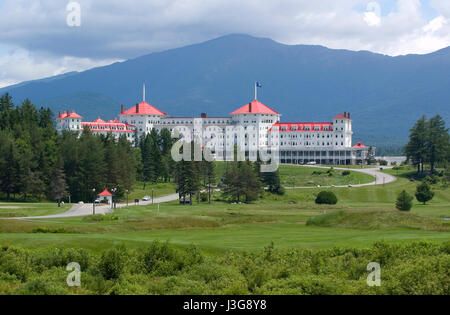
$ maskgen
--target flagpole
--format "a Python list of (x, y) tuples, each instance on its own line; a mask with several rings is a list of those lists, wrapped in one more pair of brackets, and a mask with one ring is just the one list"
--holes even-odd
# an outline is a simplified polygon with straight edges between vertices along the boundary
[(145, 95), (146, 97), (145, 92), (145, 82), (143, 85), (143, 102), (145, 102)]
[(255, 93), (255, 100), (257, 100), (257, 82), (255, 82), (255, 87), (254, 85)]

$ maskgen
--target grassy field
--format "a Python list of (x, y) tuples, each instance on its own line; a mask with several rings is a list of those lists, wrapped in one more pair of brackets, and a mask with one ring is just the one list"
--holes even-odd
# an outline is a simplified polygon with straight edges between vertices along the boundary
[[(398, 181), (389, 184), (356, 188), (332, 188), (339, 200), (338, 204), (333, 206), (319, 206), (314, 204), (315, 195), (322, 189), (289, 189), (284, 196), (267, 195), (253, 204), (230, 204), (221, 200), (221, 196), (216, 194), (211, 205), (205, 203), (182, 206), (175, 202), (158, 205), (131, 207), (116, 210), (115, 214), (96, 218), (74, 218), (20, 221), (0, 220), (0, 240), (9, 244), (27, 247), (69, 246), (90, 248), (100, 250), (122, 242), (134, 247), (144, 246), (154, 240), (169, 240), (172, 244), (182, 246), (194, 244), (213, 252), (234, 249), (259, 250), (273, 241), (278, 248), (326, 248), (336, 246), (366, 247), (379, 240), (388, 240), (398, 242), (427, 239), (439, 242), (450, 240), (450, 225), (442, 219), (450, 216), (450, 188), (434, 187), (436, 194), (434, 199), (425, 206), (415, 202), (411, 213), (402, 213), (396, 210), (394, 204), (397, 194), (404, 189), (413, 193), (417, 183), (409, 181), (410, 171), (401, 171)], [(347, 217), (324, 224), (306, 225), (310, 218), (325, 217), (340, 212), (346, 213)], [(39, 226), (55, 230), (60, 229), (66, 233), (33, 233)], [(396, 173), (390, 170), (386, 172)]]
[[(153, 191), (153, 196), (154, 198), (174, 193), (175, 191), (175, 183), (149, 183), (137, 182), (134, 187), (133, 191), (130, 192), (128, 198), (131, 203), (135, 198), (140, 200), (147, 195), (151, 197)], [(125, 195), (122, 201), (126, 201), (126, 195)]]
[(69, 204), (63, 204), (59, 208), (56, 203), (12, 203), (0, 202), (0, 218), (15, 217), (40, 216), (49, 215), (64, 212), (68, 210), (73, 205)]
[[(370, 183), (374, 181), (374, 177), (366, 174), (351, 171), (349, 175), (344, 176), (342, 170), (334, 170), (331, 175), (327, 173), (327, 169), (323, 169), (292, 165), (280, 165), (279, 168), (280, 178), (283, 185), (287, 187), (313, 187), (318, 185), (322, 186), (358, 184)], [(231, 167), (231, 165), (224, 162), (216, 163), (216, 172), (218, 181), (222, 177), (225, 172), (227, 167)]]
[[(448, 294), (450, 279), (449, 274), (450, 222), (443, 219), (450, 217), (450, 188), (434, 184), (435, 198), (424, 206), (415, 201), (411, 212), (401, 212), (395, 209), (394, 203), (398, 193), (404, 189), (413, 194), (417, 183), (409, 181), (414, 172), (408, 169), (400, 171), (385, 170), (398, 176), (398, 181), (384, 185), (358, 187), (332, 188), (340, 201), (334, 206), (320, 206), (313, 203), (320, 188), (288, 189), (283, 196), (267, 194), (252, 204), (232, 204), (225, 201), (218, 191), (210, 204), (179, 205), (176, 201), (158, 205), (134, 206), (118, 209), (112, 214), (73, 218), (30, 220), (13, 220), (0, 217), (0, 294), (321, 294)], [(27, 212), (46, 214), (55, 210), (56, 204), (4, 204), (2, 210), (17, 215)], [(81, 287), (68, 287), (66, 265), (73, 261), (80, 262), (83, 272)], [(369, 287), (366, 282), (368, 262), (380, 262), (382, 269), (382, 287)], [(154, 189), (154, 196), (172, 193), (174, 188), (170, 183), (137, 188), (132, 197), (138, 198)], [(285, 177), (295, 173), (300, 178), (328, 176), (323, 174), (311, 175), (313, 169), (292, 166), (281, 168), (280, 173)]]

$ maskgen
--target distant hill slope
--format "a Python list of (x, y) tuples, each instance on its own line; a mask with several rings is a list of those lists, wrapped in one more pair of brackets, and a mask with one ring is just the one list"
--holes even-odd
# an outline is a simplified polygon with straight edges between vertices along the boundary
[(140, 101), (142, 82), (147, 84), (147, 100), (162, 110), (176, 116), (195, 115), (205, 111), (210, 115), (225, 115), (253, 99), (253, 81), (261, 81), (264, 86), (259, 92), (259, 99), (267, 105), (282, 113), (282, 121), (329, 121), (337, 112), (350, 111), (354, 122), (355, 140), (361, 139), (372, 144), (379, 144), (384, 142), (399, 143), (404, 141), (412, 124), (423, 114), (430, 116), (438, 113), (450, 122), (450, 48), (425, 55), (412, 55), (393, 57), (362, 51), (334, 50), (319, 46), (297, 45), (293, 46), (281, 44), (269, 39), (252, 37), (244, 35), (229, 35), (202, 43), (147, 55), (134, 59), (77, 73), (23, 83), (0, 89), (0, 95), (8, 91), (17, 103), (27, 97), (37, 105), (49, 106), (53, 110), (74, 109), (87, 119), (93, 119), (99, 116), (109, 119), (119, 114), (121, 102), (129, 107)]

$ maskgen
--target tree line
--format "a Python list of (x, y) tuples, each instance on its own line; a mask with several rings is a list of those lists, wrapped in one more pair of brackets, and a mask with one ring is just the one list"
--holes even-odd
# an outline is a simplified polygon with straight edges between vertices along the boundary
[[(214, 190), (220, 188), (222, 196), (227, 200), (233, 202), (244, 202), (248, 203), (254, 201), (260, 197), (265, 190), (274, 194), (284, 194), (284, 189), (281, 184), (278, 170), (274, 172), (261, 172), (261, 162), (237, 161), (236, 156), (234, 160), (226, 163), (225, 171), (221, 178), (217, 178), (216, 174), (215, 163), (204, 159), (195, 162), (193, 153), (198, 145), (193, 142), (191, 144), (191, 160), (187, 161), (183, 160), (176, 163), (175, 180), (177, 184), (177, 191), (180, 197), (180, 202), (192, 204), (193, 197), (196, 196), (199, 203), (201, 199), (211, 202), (211, 195)], [(237, 154), (238, 147), (234, 147), (235, 156)], [(204, 194), (204, 198), (200, 197)]]
[(138, 146), (133, 146), (124, 136), (117, 139), (111, 135), (104, 136), (92, 134), (88, 128), (83, 130), (81, 134), (65, 131), (58, 135), (55, 129), (53, 113), (48, 109), (43, 108), (37, 109), (28, 99), (16, 106), (9, 95), (5, 94), (0, 99), (0, 198), (20, 200), (61, 200), (70, 197), (72, 201), (90, 201), (104, 189), (117, 188), (116, 196), (120, 198), (128, 190), (132, 190), (136, 180), (147, 182), (170, 181), (173, 177), (175, 166), (170, 157), (170, 150), (172, 142), (169, 131), (165, 130), (160, 133), (154, 131), (139, 140)]
[(437, 115), (427, 120), (426, 116), (422, 116), (416, 123), (410, 131), (409, 141), (405, 148), (405, 152), (409, 161), (415, 166), (417, 167), (417, 173), (424, 173), (425, 165), (429, 165), (431, 174), (435, 173), (436, 165), (440, 164), (444, 167), (450, 160), (450, 142), (449, 129), (446, 127), (445, 122), (440, 115)]
[(221, 178), (217, 178), (214, 162), (203, 161), (185, 161), (175, 162), (171, 156), (171, 149), (174, 141), (169, 130), (164, 129), (159, 132), (155, 129), (138, 139), (136, 147), (123, 136), (117, 139), (112, 135), (95, 135), (86, 127), (81, 133), (68, 131), (58, 134), (54, 127), (53, 113), (48, 109), (43, 108), (37, 109), (28, 99), (16, 106), (9, 95), (5, 94), (0, 99), (0, 199), (29, 200), (54, 200), (91, 201), (104, 189), (116, 188), (115, 196), (120, 199), (127, 191), (131, 191), (137, 180), (145, 183), (167, 182), (174, 181), (181, 200), (185, 203), (191, 203), (194, 197), (210, 202), (212, 193), (220, 186), (226, 199), (236, 202), (250, 202), (256, 200), (266, 188), (270, 193), (283, 194), (284, 190), (280, 183), (279, 173), (260, 173), (260, 161), (227, 162), (226, 172)]

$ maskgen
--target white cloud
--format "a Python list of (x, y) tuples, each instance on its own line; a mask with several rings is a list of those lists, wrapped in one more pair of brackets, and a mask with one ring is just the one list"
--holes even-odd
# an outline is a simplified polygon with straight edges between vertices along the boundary
[(60, 57), (45, 55), (34, 54), (22, 49), (14, 49), (7, 52), (7, 53), (0, 57), (0, 88), (6, 86), (18, 83), (24, 81), (42, 78), (61, 74), (72, 71), (81, 71), (95, 67), (110, 64), (118, 60), (104, 59), (106, 60), (93, 60), (89, 58), (81, 58), (69, 56), (64, 56)]
[[(3, 0), (0, 10), (0, 42), (11, 47), (20, 47), (22, 53), (10, 54), (0, 54), (0, 84), (31, 79), (64, 71), (79, 70), (120, 59), (135, 57), (149, 52), (173, 48), (206, 40), (231, 33), (241, 33), (270, 38), (288, 44), (316, 44), (334, 48), (357, 50), (367, 50), (392, 55), (412, 53), (427, 53), (450, 45), (450, 8), (447, 0), (430, 0), (431, 5), (441, 15), (430, 22), (423, 18), (420, 0), (396, 0), (396, 10), (381, 15), (373, 8), (368, 8), (370, 3), (380, 3), (382, 12), (384, 0), (377, 1), (361, 0), (323, 0), (319, 1), (303, 0), (161, 0), (77, 0), (81, 5), (81, 27), (68, 27), (66, 23), (66, 1), (40, 0)], [(357, 9), (367, 7), (366, 13)]]
[(439, 17), (435, 18), (428, 23), (428, 24), (424, 26), (423, 30), (427, 33), (434, 33), (439, 30), (445, 25), (443, 24), (447, 24), (447, 20), (442, 16), (437, 16)]
[(379, 16), (378, 16), (373, 12), (365, 12), (364, 15), (364, 21), (370, 26), (379, 26), (381, 22), (381, 20)]

